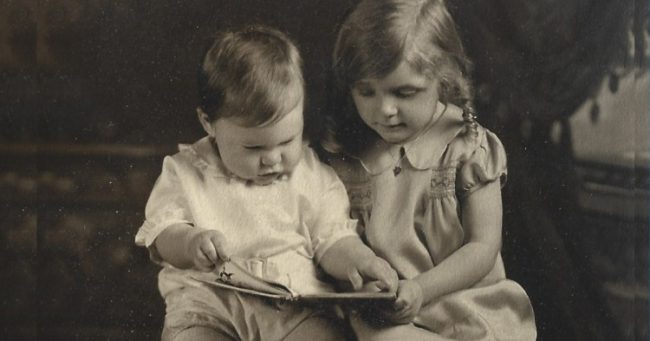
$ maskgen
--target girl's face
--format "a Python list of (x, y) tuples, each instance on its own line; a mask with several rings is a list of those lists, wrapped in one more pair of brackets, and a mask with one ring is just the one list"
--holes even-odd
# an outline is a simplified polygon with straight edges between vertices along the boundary
[(224, 166), (237, 177), (251, 181), (258, 185), (267, 185), (284, 175), (290, 174), (300, 160), (302, 153), (303, 116), (303, 102), (302, 100), (288, 113), (277, 122), (259, 127), (246, 127), (239, 125), (233, 118), (221, 118), (211, 122), (206, 121), (207, 116), (199, 119), (208, 134), (214, 137), (217, 146)]
[(395, 144), (402, 144), (412, 139), (422, 132), (431, 121), (436, 111), (438, 100), (438, 92), (439, 82), (437, 78), (430, 78), (414, 70), (407, 63), (402, 62), (397, 68), (384, 77), (379, 79), (373, 78), (361, 79), (353, 85), (351, 90), (353, 99), (358, 112), (364, 122), (387, 142)]

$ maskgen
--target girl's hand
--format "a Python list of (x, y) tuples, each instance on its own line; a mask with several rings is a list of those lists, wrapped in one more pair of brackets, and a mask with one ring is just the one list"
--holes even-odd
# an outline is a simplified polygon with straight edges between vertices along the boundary
[(198, 229), (188, 240), (186, 251), (187, 257), (192, 260), (194, 267), (201, 271), (208, 272), (213, 271), (218, 264), (229, 260), (230, 253), (227, 250), (227, 246), (225, 237), (221, 232), (214, 230)]
[[(374, 291), (386, 291), (393, 292), (397, 289), (398, 283), (398, 277), (396, 271), (384, 260), (376, 256), (372, 256), (369, 260), (362, 262), (358, 267), (351, 267), (348, 273), (348, 277), (355, 291), (363, 290)], [(368, 285), (364, 286), (364, 282), (372, 282)]]
[(404, 324), (412, 322), (420, 311), (423, 301), (423, 291), (421, 286), (415, 280), (401, 280), (399, 283), (399, 287), (397, 291), (397, 298), (394, 304), (394, 312), (388, 314), (388, 318), (395, 323)]

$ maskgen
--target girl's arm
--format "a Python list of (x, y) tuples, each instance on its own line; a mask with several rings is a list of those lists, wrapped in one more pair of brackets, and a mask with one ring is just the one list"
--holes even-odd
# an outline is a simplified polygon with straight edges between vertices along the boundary
[(219, 232), (215, 230), (208, 230), (186, 224), (175, 224), (164, 229), (157, 237), (154, 242), (155, 248), (163, 260), (177, 268), (184, 269), (188, 269), (194, 267), (202, 271), (211, 271), (219, 261), (228, 259), (228, 253), (225, 249), (226, 245), (225, 237)]
[(496, 258), (501, 247), (502, 216), (501, 190), (499, 181), (494, 181), (478, 189), (462, 201), (462, 224), (468, 237), (465, 244), (432, 269), (417, 276), (414, 280), (422, 287), (423, 299), (425, 304), (443, 295), (469, 287), (484, 277), (494, 266)]
[(398, 278), (394, 269), (384, 260), (380, 258), (356, 236), (343, 237), (327, 249), (319, 262), (325, 272), (337, 279), (345, 281), (349, 280), (355, 290), (359, 290), (366, 281), (377, 281), (377, 286), (382, 290), (394, 292), (397, 288)]

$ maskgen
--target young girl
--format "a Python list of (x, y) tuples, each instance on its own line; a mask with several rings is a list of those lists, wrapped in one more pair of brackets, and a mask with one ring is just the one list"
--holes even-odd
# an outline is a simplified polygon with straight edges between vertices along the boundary
[(381, 289), (396, 290), (397, 276), (387, 263), (366, 247), (356, 233), (356, 222), (348, 217), (349, 205), (344, 187), (331, 168), (319, 162), (312, 150), (303, 143), (303, 107), (304, 87), (298, 50), (285, 35), (271, 28), (253, 27), (239, 31), (220, 33), (204, 57), (199, 76), (200, 105), (197, 111), (199, 120), (208, 136), (164, 159), (162, 172), (155, 185), (146, 207), (146, 220), (136, 235), (136, 244), (149, 248), (152, 258), (164, 266), (159, 275), (159, 288), (167, 306), (162, 340), (339, 340), (344, 338), (340, 326), (328, 319), (324, 310), (292, 303), (281, 303), (233, 291), (216, 289), (203, 283), (217, 280), (221, 266), (232, 257), (241, 261), (248, 272), (271, 282), (284, 284), (300, 294), (334, 290), (319, 274), (321, 269), (334, 278), (351, 281), (354, 288), (360, 288), (363, 279), (376, 280)]
[(375, 319), (352, 317), (353, 326), (360, 339), (535, 340), (536, 332), (533, 312), (526, 292), (516, 283), (506, 278), (500, 251), (502, 210), (500, 189), (506, 174), (506, 155), (496, 135), (476, 123), (472, 112), (467, 60), (453, 22), (442, 0), (367, 0), (360, 3), (341, 26), (334, 54), (334, 73), (343, 99), (338, 111), (332, 111), (330, 137), (322, 145), (333, 154), (331, 163), (347, 187), (352, 207), (352, 215), (360, 220), (367, 243), (398, 272), (400, 279), (397, 299), (392, 310), (384, 312), (388, 325)]

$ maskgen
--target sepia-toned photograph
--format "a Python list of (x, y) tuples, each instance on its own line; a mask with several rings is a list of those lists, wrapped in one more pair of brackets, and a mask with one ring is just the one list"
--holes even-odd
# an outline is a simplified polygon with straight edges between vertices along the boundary
[(648, 0), (196, 0), (192, 1), (86, 0), (0, 0), (0, 284), (0, 340), (321, 341), (325, 340), (638, 341), (649, 340), (650, 198), (650, 37)]

